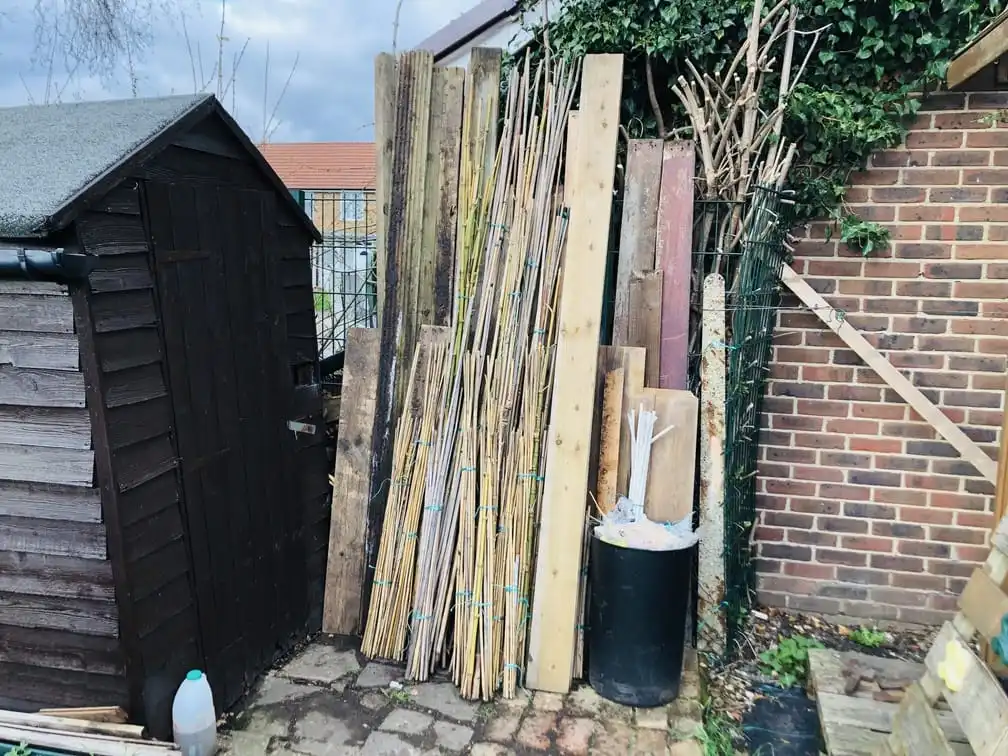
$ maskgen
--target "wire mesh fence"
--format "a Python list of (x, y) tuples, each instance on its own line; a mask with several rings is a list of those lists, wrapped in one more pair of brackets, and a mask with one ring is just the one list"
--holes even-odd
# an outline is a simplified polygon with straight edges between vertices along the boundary
[(729, 654), (735, 649), (738, 632), (753, 598), (755, 583), (752, 542), (755, 519), (756, 478), (761, 407), (780, 295), (780, 275), (785, 256), (784, 240), (790, 224), (792, 204), (779, 192), (758, 186), (747, 202), (697, 201), (694, 214), (694, 257), (691, 308), (690, 389), (699, 395), (700, 329), (703, 312), (701, 297), (703, 278), (716, 270), (725, 277), (727, 295), (725, 308), (728, 360), (726, 399), (724, 507), (724, 545), (726, 644)]
[(319, 357), (324, 361), (344, 351), (347, 330), (356, 327), (377, 327), (377, 289), (376, 252), (377, 208), (373, 191), (307, 191), (303, 193), (304, 209), (323, 236), (323, 241), (312, 248), (312, 270)]

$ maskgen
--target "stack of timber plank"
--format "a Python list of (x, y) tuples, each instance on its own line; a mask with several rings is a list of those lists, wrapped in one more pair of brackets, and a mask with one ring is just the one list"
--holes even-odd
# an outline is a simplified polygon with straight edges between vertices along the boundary
[(90, 709), (63, 709), (47, 710), (34, 714), (0, 710), (0, 742), (24, 744), (30, 747), (53, 749), (75, 753), (87, 753), (93, 756), (166, 756), (181, 750), (173, 744), (145, 739), (143, 726), (126, 724), (119, 707), (94, 707)]
[[(959, 600), (959, 611), (952, 621), (944, 624), (925, 660), (926, 672), (907, 691), (893, 722), (892, 732), (875, 753), (881, 756), (912, 754), (931, 754), (945, 756), (959, 752), (949, 741), (933, 706), (941, 699), (947, 702), (973, 752), (979, 756), (1003, 756), (1008, 753), (1008, 696), (998, 676), (973, 648), (974, 641), (991, 643), (996, 639), (1008, 649), (1008, 519), (1003, 514), (992, 539), (992, 548), (984, 564), (974, 571)], [(998, 507), (1003, 507), (1008, 491), (1008, 423), (1002, 435), (996, 499)]]
[[(688, 359), (694, 171), (694, 146), (692, 142), (639, 139), (629, 141), (623, 195), (623, 207), (617, 267), (612, 345), (600, 347), (596, 380), (596, 419), (593, 438), (598, 460), (592, 471), (592, 502), (585, 513), (584, 546), (588, 546), (591, 518), (611, 511), (629, 488), (631, 448), (628, 412), (646, 410), (657, 413), (656, 430), (674, 426), (653, 446), (644, 504), (647, 517), (658, 522), (676, 522), (693, 514), (697, 446), (698, 402), (688, 389)], [(579, 595), (579, 619), (573, 673), (577, 677), (583, 673), (584, 629), (589, 590), (586, 563), (582, 568)]]
[[(336, 456), (333, 475), (333, 500), (323, 619), (324, 632), (351, 635), (361, 632), (388, 487), (394, 429), (402, 410), (411, 359), (423, 324), (447, 325), (452, 310), (460, 161), (466, 73), (462, 68), (434, 66), (431, 53), (416, 51), (398, 56), (380, 54), (375, 61), (375, 105), (378, 294), (379, 329), (351, 329), (347, 337)], [(466, 112), (495, 109), (500, 78), (501, 50), (475, 49), (470, 66)]]

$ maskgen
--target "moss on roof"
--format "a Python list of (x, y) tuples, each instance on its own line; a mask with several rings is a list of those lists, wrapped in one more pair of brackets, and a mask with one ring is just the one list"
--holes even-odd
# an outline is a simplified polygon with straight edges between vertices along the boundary
[(95, 180), (130, 157), (146, 143), (211, 96), (202, 94), (182, 96), (0, 108), (0, 236), (9, 238), (38, 236), (52, 230), (48, 226), (52, 217), (76, 199)]

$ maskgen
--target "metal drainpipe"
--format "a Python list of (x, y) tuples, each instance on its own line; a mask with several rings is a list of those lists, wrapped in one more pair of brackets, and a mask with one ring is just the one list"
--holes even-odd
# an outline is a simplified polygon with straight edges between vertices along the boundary
[(0, 279), (39, 280), (43, 281), (66, 282), (84, 279), (93, 267), (93, 258), (82, 254), (69, 252), (63, 248), (54, 248), (46, 249), (0, 244)]

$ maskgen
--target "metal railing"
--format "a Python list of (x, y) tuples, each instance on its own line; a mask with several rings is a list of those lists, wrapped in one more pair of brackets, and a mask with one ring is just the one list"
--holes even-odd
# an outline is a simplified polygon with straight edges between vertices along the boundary
[(324, 361), (344, 351), (348, 329), (356, 327), (377, 327), (377, 286), (376, 253), (377, 210), (374, 191), (344, 190), (296, 192), (308, 215), (322, 234), (324, 241), (312, 247), (311, 257), (319, 358)]

